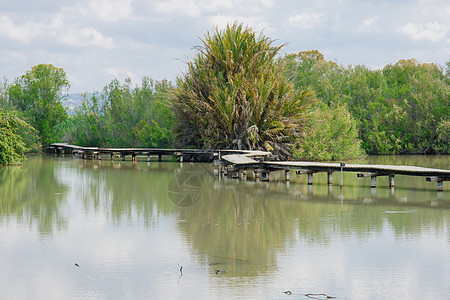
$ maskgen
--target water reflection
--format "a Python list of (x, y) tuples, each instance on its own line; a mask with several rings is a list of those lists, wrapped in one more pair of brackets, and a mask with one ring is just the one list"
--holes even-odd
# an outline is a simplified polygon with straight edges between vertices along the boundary
[[(305, 292), (325, 292), (337, 295), (340, 290), (344, 298), (358, 298), (354, 288), (343, 283), (361, 281), (369, 291), (368, 281), (387, 281), (404, 276), (404, 272), (394, 273), (379, 255), (378, 250), (404, 263), (401, 251), (408, 249), (412, 255), (424, 256), (430, 240), (439, 247), (432, 250), (435, 256), (432, 262), (423, 263), (407, 261), (406, 266), (430, 264), (438, 275), (427, 280), (435, 282), (427, 287), (433, 290), (446, 287), (441, 265), (450, 265), (446, 254), (450, 250), (449, 241), (450, 194), (446, 185), (443, 193), (439, 193), (422, 178), (398, 176), (395, 189), (388, 189), (388, 182), (380, 182), (376, 190), (370, 188), (370, 183), (351, 174), (345, 174), (342, 194), (338, 184), (328, 187), (326, 174), (314, 176), (314, 185), (307, 185), (306, 176), (291, 176), (291, 182), (285, 183), (283, 173), (271, 175), (271, 182), (256, 182), (250, 171), (245, 180), (222, 178), (215, 166), (209, 164), (128, 162), (116, 161), (87, 161), (49, 157), (31, 157), (23, 167), (0, 168), (0, 236), (5, 235), (3, 227), (18, 233), (25, 227), (37, 230), (40, 237), (48, 239), (48, 260), (37, 259), (54, 278), (61, 278), (81, 288), (71, 294), (99, 298), (154, 298), (163, 294), (162, 289), (177, 297), (186, 296), (186, 286), (199, 286), (200, 298), (210, 298), (219, 290), (227, 296), (241, 298), (246, 296), (242, 288), (250, 289), (255, 297), (281, 298), (281, 291), (293, 288), (294, 279), (315, 290)], [(17, 256), (0, 281), (20, 277), (24, 269)], [(3, 260), (9, 260), (15, 252), (30, 255), (19, 244), (0, 251)], [(78, 271), (89, 273), (89, 280), (71, 272), (75, 261), (81, 265)], [(171, 197), (171, 192), (190, 195), (189, 202)], [(256, 293), (267, 290), (269, 286), (279, 294), (268, 295)], [(71, 261), (68, 268), (56, 264), (68, 257)], [(43, 246), (26, 237), (31, 249)], [(427, 246), (415, 250), (415, 240)], [(179, 265), (186, 266), (180, 279)], [(14, 220), (19, 226), (9, 225), (8, 220)], [(373, 256), (365, 256), (357, 251), (365, 251)], [(390, 293), (398, 295), (398, 290), (391, 288)], [(126, 292), (119, 287), (124, 284), (128, 287)], [(391, 258), (392, 265), (402, 266)]]
[(37, 224), (38, 231), (43, 235), (50, 235), (56, 230), (63, 230), (67, 225), (67, 219), (62, 210), (62, 206), (65, 192), (70, 188), (57, 180), (56, 169), (57, 162), (41, 157), (34, 157), (28, 162), (26, 167), (18, 166), (0, 167), (0, 218), (6, 218), (13, 217), (18, 219), (22, 223), (31, 226)]

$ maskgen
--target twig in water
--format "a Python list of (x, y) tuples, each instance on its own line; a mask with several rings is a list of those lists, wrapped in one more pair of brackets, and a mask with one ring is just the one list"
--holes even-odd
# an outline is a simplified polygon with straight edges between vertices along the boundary
[(325, 299), (334, 299), (337, 297), (330, 296), (326, 294), (322, 293), (323, 294), (305, 294), (306, 297), (313, 299), (317, 299), (321, 300), (323, 298), (319, 298), (319, 296), (323, 296), (327, 298)]

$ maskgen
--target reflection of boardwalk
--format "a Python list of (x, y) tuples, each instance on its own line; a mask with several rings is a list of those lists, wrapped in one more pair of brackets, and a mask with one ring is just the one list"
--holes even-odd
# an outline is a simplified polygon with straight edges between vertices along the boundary
[(389, 187), (394, 188), (394, 175), (400, 175), (419, 176), (426, 177), (426, 181), (436, 181), (438, 191), (443, 191), (443, 181), (450, 181), (450, 170), (427, 168), (411, 166), (387, 165), (344, 164), (336, 163), (323, 163), (295, 161), (264, 161), (260, 162), (244, 154), (244, 155), (223, 155), (221, 159), (231, 166), (230, 170), (234, 177), (239, 177), (239, 171), (251, 169), (255, 170), (255, 177), (258, 178), (260, 172), (263, 181), (268, 181), (270, 172), (278, 170), (285, 170), (285, 180), (289, 180), (290, 170), (295, 170), (297, 174), (308, 174), (308, 184), (312, 184), (313, 174), (320, 172), (328, 172), (328, 184), (332, 185), (332, 172), (359, 172), (357, 177), (371, 177), (371, 186), (376, 188), (376, 178), (379, 176), (389, 176)]

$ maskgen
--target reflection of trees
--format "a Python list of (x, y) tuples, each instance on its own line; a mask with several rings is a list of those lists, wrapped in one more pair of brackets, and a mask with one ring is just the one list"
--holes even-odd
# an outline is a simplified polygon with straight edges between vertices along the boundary
[(0, 207), (2, 208), (0, 217), (5, 218), (10, 217), (14, 217), (23, 223), (28, 223), (31, 228), (36, 223), (40, 233), (43, 235), (48, 235), (52, 233), (55, 228), (61, 229), (66, 226), (67, 222), (62, 213), (60, 205), (63, 198), (63, 193), (68, 189), (56, 180), (54, 169), (55, 161), (39, 156), (37, 157), (30, 157), (24, 166), (8, 167), (0, 168)]
[(296, 203), (288, 201), (275, 201), (266, 197), (264, 190), (252, 185), (249, 189), (235, 181), (230, 184), (221, 185), (213, 178), (204, 178), (202, 198), (195, 206), (178, 210), (182, 221), (178, 224), (181, 230), (186, 233), (187, 238), (199, 255), (207, 262), (211, 264), (212, 270), (233, 270), (232, 275), (247, 275), (257, 272), (264, 272), (272, 268), (276, 261), (277, 252), (284, 249), (287, 239), (295, 237), (295, 225)]
[[(450, 203), (446, 200), (437, 200), (436, 191), (425, 191), (403, 190), (393, 193), (387, 189), (378, 191), (379, 197), (372, 194), (370, 188), (355, 185), (349, 189), (345, 188), (342, 205), (338, 187), (330, 190), (325, 186), (314, 186), (312, 190), (303, 184), (287, 184), (283, 182), (260, 183), (239, 181), (226, 179), (221, 181), (213, 178), (204, 178), (202, 199), (193, 207), (179, 209), (180, 220), (179, 227), (186, 235), (193, 247), (206, 263), (211, 263), (211, 271), (218, 269), (233, 270), (232, 276), (268, 271), (276, 262), (277, 253), (284, 250), (287, 244), (298, 239), (312, 243), (328, 243), (335, 235), (348, 236), (355, 235), (363, 239), (373, 234), (383, 232), (388, 224), (397, 235), (418, 235), (432, 228), (440, 230), (446, 227), (446, 220), (450, 212)], [(437, 206), (432, 205), (436, 200)]]
[(174, 208), (168, 200), (167, 187), (168, 182), (174, 174), (174, 170), (180, 166), (176, 163), (152, 163), (148, 165), (144, 163), (133, 164), (129, 162), (115, 162), (82, 161), (76, 166), (77, 172), (79, 189), (82, 193), (83, 204), (86, 209), (104, 210), (116, 222), (123, 220), (128, 220), (143, 219), (148, 227), (160, 213), (166, 214)]
[(372, 164), (373, 163), (379, 164), (400, 165), (405, 165), (425, 167), (431, 168), (448, 169), (450, 168), (450, 160), (449, 156), (445, 155), (404, 155), (406, 156), (398, 155), (388, 155), (384, 156), (367, 156), (364, 163)]

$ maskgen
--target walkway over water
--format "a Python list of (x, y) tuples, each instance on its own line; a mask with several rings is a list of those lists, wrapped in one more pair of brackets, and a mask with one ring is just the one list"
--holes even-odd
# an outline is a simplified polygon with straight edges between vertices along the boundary
[(437, 169), (412, 166), (392, 165), (378, 165), (356, 164), (332, 163), (305, 162), (303, 161), (258, 161), (247, 156), (241, 155), (223, 155), (222, 160), (231, 167), (230, 170), (235, 178), (240, 177), (240, 171), (250, 169), (254, 169), (255, 173), (255, 177), (259, 177), (257, 173), (261, 173), (262, 181), (269, 181), (269, 175), (271, 171), (285, 170), (285, 180), (290, 181), (290, 170), (295, 170), (297, 174), (308, 174), (308, 184), (313, 184), (313, 174), (320, 172), (327, 172), (328, 176), (328, 184), (332, 185), (332, 172), (359, 172), (356, 177), (371, 177), (371, 187), (376, 188), (376, 178), (379, 176), (389, 176), (389, 187), (394, 188), (394, 175), (400, 175), (417, 176), (426, 177), (426, 181), (436, 181), (438, 191), (443, 191), (443, 181), (450, 181), (450, 170)]
[(81, 155), (80, 156), (85, 159), (101, 159), (101, 155), (110, 155), (111, 161), (115, 155), (124, 160), (126, 156), (131, 156), (133, 162), (137, 161), (137, 156), (147, 156), (147, 161), (150, 161), (150, 156), (157, 155), (160, 162), (162, 155), (179, 156), (180, 163), (187, 159), (193, 161), (210, 161), (217, 160), (224, 164), (223, 172), (230, 175), (234, 178), (239, 178), (246, 174), (247, 170), (253, 170), (256, 178), (260, 178), (264, 181), (269, 181), (269, 176), (270, 172), (279, 171), (285, 171), (285, 181), (290, 181), (290, 171), (293, 170), (298, 174), (308, 174), (308, 184), (313, 184), (313, 173), (327, 172), (328, 176), (328, 184), (332, 185), (332, 172), (358, 172), (357, 177), (371, 177), (371, 187), (375, 188), (377, 176), (389, 176), (389, 188), (394, 188), (394, 175), (404, 175), (425, 177), (427, 181), (437, 182), (437, 191), (443, 191), (443, 181), (450, 181), (450, 170), (428, 168), (412, 166), (388, 165), (349, 164), (339, 163), (327, 163), (296, 161), (265, 161), (271, 154), (270, 152), (260, 151), (238, 150), (214, 150), (192, 149), (166, 149), (144, 148), (116, 148), (84, 147), (62, 143), (56, 143), (49, 146), (57, 153), (61, 152)]
[(146, 148), (113, 148), (91, 147), (85, 147), (63, 143), (52, 143), (49, 148), (57, 153), (68, 153), (78, 155), (85, 159), (101, 159), (101, 155), (110, 155), (111, 159), (118, 155), (124, 161), (126, 156), (132, 156), (132, 161), (136, 161), (138, 155), (143, 156), (147, 156), (147, 161), (150, 161), (150, 156), (158, 156), (160, 162), (163, 155), (170, 156), (178, 156), (181, 162), (187, 158), (188, 160), (203, 161), (211, 161), (214, 159), (219, 159), (223, 154), (234, 155), (232, 154), (256, 158), (262, 158), (271, 155), (271, 152), (260, 151), (238, 150), (215, 150), (193, 149), (168, 149)]

